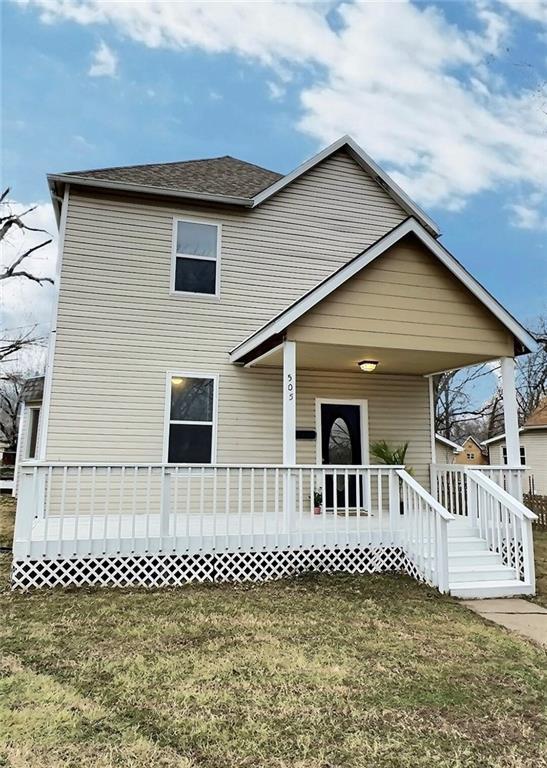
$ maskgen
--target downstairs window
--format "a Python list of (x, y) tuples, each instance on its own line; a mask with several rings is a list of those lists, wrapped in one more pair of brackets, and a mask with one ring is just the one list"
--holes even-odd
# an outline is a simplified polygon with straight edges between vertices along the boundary
[(169, 412), (167, 458), (168, 463), (211, 463), (214, 451), (215, 415), (215, 379), (211, 377), (199, 377), (171, 374), (169, 381)]

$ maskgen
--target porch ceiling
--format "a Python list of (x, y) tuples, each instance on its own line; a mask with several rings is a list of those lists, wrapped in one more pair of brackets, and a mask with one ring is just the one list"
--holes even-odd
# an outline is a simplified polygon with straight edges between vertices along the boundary
[[(476, 354), (422, 350), (414, 350), (311, 343), (307, 342), (296, 342), (296, 357), (297, 369), (342, 371), (358, 373), (358, 362), (364, 359), (378, 360), (379, 365), (374, 373), (361, 375), (398, 374), (423, 375), (479, 363), (492, 359), (492, 355), (482, 356)], [(283, 364), (283, 348), (277, 347), (254, 363), (251, 367), (269, 367), (280, 368)]]

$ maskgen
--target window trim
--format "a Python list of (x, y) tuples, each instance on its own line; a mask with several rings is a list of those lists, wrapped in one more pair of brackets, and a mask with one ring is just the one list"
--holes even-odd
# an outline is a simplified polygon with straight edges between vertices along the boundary
[[(41, 406), (27, 406), (26, 408), (27, 414), (26, 437), (24, 449), (24, 459), (26, 460), (33, 461), (38, 459), (40, 444), (40, 426)], [(33, 417), (37, 419), (34, 452), (34, 456), (31, 456), (32, 426)]]
[[(212, 427), (211, 444), (211, 459), (206, 466), (216, 464), (217, 458), (218, 411), (219, 373), (173, 370), (166, 371), (165, 390), (164, 419), (163, 454), (162, 463), (172, 466), (186, 466), (186, 464), (169, 463), (168, 459), (169, 453), (169, 437), (171, 424), (188, 424), (209, 425)], [(213, 380), (213, 416), (211, 421), (175, 420), (171, 420), (170, 416), (171, 404), (171, 379), (174, 377), (208, 379)], [(200, 463), (189, 463), (188, 466), (200, 466)]]
[[(222, 235), (222, 224), (218, 221), (207, 219), (197, 219), (190, 216), (174, 216), (172, 226), (171, 259), (169, 294), (174, 296), (194, 297), (199, 299), (220, 300), (220, 293), (221, 259)], [(202, 293), (189, 291), (175, 290), (176, 262), (176, 258), (186, 258), (207, 261), (216, 261), (215, 284), (215, 293)], [(179, 222), (187, 223), (202, 224), (216, 227), (217, 231), (216, 258), (177, 253), (176, 249), (177, 241), (177, 230)]]
[[(519, 445), (519, 450), (520, 466), (526, 467), (526, 446), (522, 444)], [(507, 449), (506, 445), (502, 445), (501, 448), (502, 456), (501, 456), (503, 465), (507, 465)]]

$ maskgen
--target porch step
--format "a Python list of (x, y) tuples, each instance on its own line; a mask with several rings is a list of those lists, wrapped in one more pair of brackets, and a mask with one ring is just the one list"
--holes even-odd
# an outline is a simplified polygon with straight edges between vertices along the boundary
[(483, 551), (476, 551), (468, 552), (464, 551), (452, 552), (449, 551), (449, 568), (462, 566), (485, 565), (500, 564), (500, 559), (498, 554), (488, 550)]
[(504, 597), (508, 597), (525, 594), (533, 594), (534, 590), (530, 585), (514, 579), (510, 580), (477, 581), (473, 582), (454, 582), (449, 579), (449, 589), (452, 596), (460, 598), (473, 599)]
[(476, 536), (466, 536), (462, 537), (458, 536), (459, 537), (453, 537), (448, 539), (448, 545), (449, 555), (455, 554), (459, 552), (466, 553), (473, 551), (489, 551), (486, 541)]
[(451, 567), (449, 565), (449, 583), (459, 584), (473, 582), (497, 582), (515, 580), (515, 570), (498, 562), (488, 564), (479, 564)]

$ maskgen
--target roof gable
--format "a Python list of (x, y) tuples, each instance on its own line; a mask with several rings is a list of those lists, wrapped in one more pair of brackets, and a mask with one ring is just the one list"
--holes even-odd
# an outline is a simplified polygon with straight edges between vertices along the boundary
[(426, 246), (433, 255), (441, 261), (456, 278), (466, 286), (469, 290), (500, 322), (520, 343), (525, 351), (536, 349), (536, 342), (526, 329), (522, 326), (497, 302), (427, 230), (415, 219), (409, 218), (397, 226), (327, 278), (262, 327), (230, 352), (230, 360), (235, 363), (244, 362), (246, 357), (259, 347), (263, 346), (271, 338), (277, 339), (287, 328), (339, 287), (403, 238), (412, 233)]
[(351, 137), (346, 135), (337, 140), (303, 163), (290, 173), (277, 180), (254, 197), (253, 207), (260, 205), (329, 157), (342, 149), (346, 150), (357, 163), (368, 174), (394, 199), (409, 216), (414, 216), (430, 232), (437, 237), (441, 232), (436, 224), (397, 184)]

